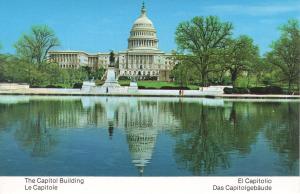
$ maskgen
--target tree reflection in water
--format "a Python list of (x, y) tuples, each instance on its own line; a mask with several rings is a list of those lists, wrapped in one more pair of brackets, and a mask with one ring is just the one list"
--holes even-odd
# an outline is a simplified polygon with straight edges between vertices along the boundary
[(163, 133), (171, 137), (176, 142), (172, 152), (178, 168), (186, 170), (194, 175), (206, 175), (217, 174), (222, 170), (227, 170), (231, 168), (234, 155), (244, 159), (253, 153), (252, 149), (259, 139), (263, 138), (271, 153), (276, 152), (280, 159), (280, 169), (288, 171), (281, 174), (297, 175), (299, 167), (299, 103), (269, 102), (240, 102), (219, 100), (219, 105), (217, 100), (203, 99), (184, 100), (178, 99), (140, 98), (93, 98), (85, 97), (73, 99), (62, 99), (58, 97), (54, 99), (33, 99), (14, 104), (0, 104), (0, 131), (11, 132), (22, 149), (34, 156), (44, 157), (52, 154), (60, 139), (59, 131), (67, 129), (81, 128), (86, 129), (91, 127), (108, 130), (108, 136), (113, 142), (113, 135), (119, 135), (118, 129), (125, 136), (132, 162), (137, 168), (141, 176), (145, 171), (146, 166), (151, 162), (155, 148), (159, 135)]
[(269, 148), (272, 149), (279, 153), (280, 155), (281, 166), (286, 167), (285, 170), (290, 174), (295, 174), (295, 169), (299, 168), (299, 104), (295, 103), (290, 103), (283, 105), (279, 105), (273, 109), (271, 113), (269, 112), (272, 116), (273, 120), (269, 122), (265, 127), (265, 136), (269, 139), (271, 143)]
[(52, 129), (46, 128), (46, 125), (45, 114), (41, 112), (34, 113), (32, 112), (27, 113), (30, 115), (27, 121), (20, 125), (16, 131), (15, 135), (17, 140), (18, 140), (22, 147), (31, 152), (32, 156), (47, 156), (57, 142), (55, 137), (54, 137), (53, 133), (55, 129)]
[(55, 129), (59, 126), (65, 126), (69, 123), (75, 121), (74, 114), (68, 115), (68, 121), (64, 120), (64, 115), (68, 112), (75, 108), (74, 105), (77, 102), (61, 101), (30, 101), (28, 106), (24, 109), (17, 112), (14, 114), (20, 114), (20, 112), (24, 112), (23, 117), (14, 117), (19, 119), (16, 121), (19, 123), (18, 127), (15, 132), (16, 139), (24, 149), (28, 150), (33, 156), (37, 156), (42, 157), (47, 156), (53, 149), (57, 143), (58, 139), (56, 135), (57, 129)]
[[(251, 151), (251, 146), (256, 142), (259, 132), (265, 130), (266, 135), (272, 143), (275, 150), (280, 153), (287, 151), (288, 157), (284, 157), (290, 165), (290, 172), (296, 172), (295, 169), (299, 168), (298, 164), (299, 158), (299, 122), (298, 124), (299, 112), (298, 107), (288, 106), (288, 110), (282, 114), (281, 109), (287, 109), (286, 104), (278, 103), (255, 103), (233, 102), (230, 109), (225, 107), (212, 107), (199, 104), (189, 103), (170, 104), (170, 108), (176, 117), (181, 120), (181, 130), (171, 131), (172, 135), (176, 138), (175, 154), (176, 160), (180, 166), (190, 170), (195, 175), (207, 175), (215, 173), (216, 169), (221, 168), (225, 169), (230, 167), (231, 160), (230, 158), (231, 154), (237, 153), (240, 155), (248, 155)], [(275, 126), (269, 127), (279, 122), (282, 127)], [(284, 115), (285, 118), (278, 119)], [(228, 110), (230, 110), (230, 114), (228, 116)]]
[(219, 107), (209, 107), (196, 103), (182, 103), (178, 104), (172, 105), (174, 115), (178, 118), (181, 118), (181, 129), (172, 132), (176, 139), (175, 156), (178, 163), (185, 168), (189, 169), (194, 175), (209, 174), (213, 172), (217, 166), (221, 166), (226, 169), (230, 165), (228, 152), (230, 148), (228, 140), (228, 134), (225, 128), (223, 130), (224, 120), (224, 109)]

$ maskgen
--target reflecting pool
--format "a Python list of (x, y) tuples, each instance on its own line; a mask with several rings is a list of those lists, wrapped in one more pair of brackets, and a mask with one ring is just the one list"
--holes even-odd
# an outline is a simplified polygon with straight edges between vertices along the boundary
[(45, 175), (56, 176), (204, 176), (290, 176), (299, 175), (299, 100), (233, 100), (194, 98), (99, 97), (55, 96), (0, 96), (0, 176), (28, 176), (32, 175), (39, 176)]

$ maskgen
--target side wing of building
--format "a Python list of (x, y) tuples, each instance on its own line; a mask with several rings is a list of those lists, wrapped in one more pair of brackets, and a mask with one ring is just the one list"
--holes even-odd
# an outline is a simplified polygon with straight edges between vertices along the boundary
[[(119, 76), (134, 78), (145, 80), (149, 79), (153, 80), (170, 81), (170, 73), (176, 64), (175, 57), (171, 54), (167, 54), (159, 50), (158, 45), (159, 41), (156, 30), (151, 20), (148, 18), (145, 6), (143, 4), (140, 15), (134, 22), (130, 31), (128, 41), (128, 46), (126, 51), (115, 53), (116, 61), (116, 74)], [(95, 70), (102, 67), (106, 69), (110, 63), (109, 58), (109, 53), (104, 53), (90, 54), (80, 51), (52, 51), (48, 53), (50, 62), (55, 62), (59, 64), (61, 68), (67, 68), (78, 69), (81, 67), (89, 67), (93, 70)]]

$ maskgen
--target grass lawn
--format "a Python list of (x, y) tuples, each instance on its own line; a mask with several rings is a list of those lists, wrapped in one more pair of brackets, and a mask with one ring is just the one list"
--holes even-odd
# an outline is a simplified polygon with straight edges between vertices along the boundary
[(118, 83), (122, 86), (129, 86), (130, 82), (130, 80), (119, 80)]
[(167, 86), (176, 87), (178, 86), (176, 83), (172, 82), (155, 81), (138, 81), (138, 86), (142, 86), (147, 88), (150, 87), (159, 89), (160, 88), (163, 86)]
[[(140, 86), (148, 88), (154, 88), (159, 89), (164, 86), (177, 87), (179, 87), (179, 85), (174, 82), (155, 81), (138, 81), (138, 86)], [(120, 80), (119, 83), (122, 86), (129, 86), (130, 82), (129, 80)], [(187, 86), (191, 89), (196, 90), (198, 90), (200, 86), (192, 85)]]

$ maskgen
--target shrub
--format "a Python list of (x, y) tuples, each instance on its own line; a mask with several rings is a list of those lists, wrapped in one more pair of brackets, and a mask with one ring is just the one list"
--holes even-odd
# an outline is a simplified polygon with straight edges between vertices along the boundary
[(233, 92), (237, 94), (248, 94), (251, 92), (247, 89), (249, 88), (241, 87), (235, 87), (234, 89), (233, 87)]
[(48, 85), (44, 88), (64, 88), (62, 86), (56, 85)]
[(265, 88), (263, 87), (254, 87), (250, 88), (251, 95), (252, 94), (264, 94), (265, 92)]
[(118, 80), (122, 81), (123, 80), (131, 80), (130, 77), (126, 76), (120, 76), (119, 75)]
[(157, 89), (159, 88), (151, 87), (147, 87), (144, 89), (150, 89), (148, 90)]
[(151, 76), (145, 76), (143, 80), (156, 81), (157, 81), (157, 77)]
[(159, 89), (172, 90), (189, 90), (191, 89), (187, 87), (173, 86), (163, 86)]
[(250, 91), (246, 88), (242, 87), (229, 88), (225, 87), (223, 91), (224, 91), (225, 94), (248, 94), (249, 92)]
[(277, 86), (269, 86), (265, 87), (254, 87), (250, 88), (250, 92), (253, 94), (282, 94), (283, 92), (282, 88), (281, 88)]
[(233, 88), (231, 88), (225, 87), (223, 90), (225, 94), (233, 94)]
[(266, 87), (266, 92), (269, 94), (282, 94), (283, 92), (282, 88), (277, 86), (270, 86)]
[(227, 94), (260, 94), (283, 94), (283, 89), (277, 86), (268, 86), (266, 87), (255, 87), (249, 88), (251, 89), (241, 87), (229, 88), (224, 88), (224, 93)]
[(83, 83), (76, 83), (73, 85), (74, 86), (72, 87), (77, 89), (78, 88), (82, 88)]

